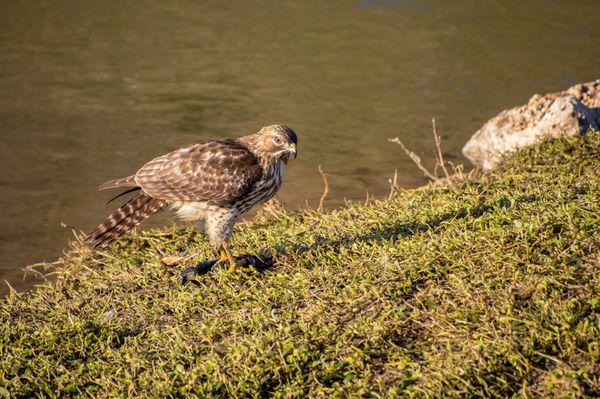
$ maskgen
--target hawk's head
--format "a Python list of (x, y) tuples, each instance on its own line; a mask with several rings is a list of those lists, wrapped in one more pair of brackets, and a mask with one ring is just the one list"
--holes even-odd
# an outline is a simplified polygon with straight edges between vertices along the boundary
[(283, 125), (271, 125), (262, 128), (256, 135), (255, 150), (260, 157), (270, 159), (277, 158), (287, 163), (287, 162), (292, 155), (295, 159), (297, 155), (297, 134), (290, 128)]

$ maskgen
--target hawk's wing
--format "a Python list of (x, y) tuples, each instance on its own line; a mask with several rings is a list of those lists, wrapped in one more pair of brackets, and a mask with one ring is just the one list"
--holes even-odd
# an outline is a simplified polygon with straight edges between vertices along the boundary
[(233, 140), (220, 140), (201, 143), (185, 147), (155, 159), (143, 166), (135, 175), (135, 181), (147, 194), (155, 198), (173, 201), (193, 201), (206, 202), (221, 206), (231, 205), (240, 199), (251, 190), (262, 174), (262, 169), (259, 164), (258, 158), (245, 147)]

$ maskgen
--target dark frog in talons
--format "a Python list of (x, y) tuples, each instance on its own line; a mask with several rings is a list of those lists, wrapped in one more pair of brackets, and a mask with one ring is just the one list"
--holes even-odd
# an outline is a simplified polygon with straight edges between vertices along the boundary
[[(259, 272), (273, 268), (274, 262), (272, 257), (260, 257), (246, 254), (235, 256), (236, 267), (249, 271), (254, 270)], [(181, 276), (182, 278), (181, 285), (185, 285), (190, 282), (197, 284), (194, 278), (214, 271), (220, 267), (222, 267), (217, 260), (209, 260), (198, 263), (197, 266), (189, 267), (182, 271)]]

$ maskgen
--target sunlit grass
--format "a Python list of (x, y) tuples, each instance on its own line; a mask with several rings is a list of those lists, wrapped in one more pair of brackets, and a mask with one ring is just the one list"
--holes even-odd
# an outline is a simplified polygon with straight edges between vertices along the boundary
[(36, 395), (149, 396), (274, 396), (278, 397), (385, 396), (585, 397), (599, 394), (600, 333), (598, 324), (599, 294), (600, 136), (593, 132), (585, 138), (549, 142), (508, 160), (498, 173), (480, 176), (454, 186), (403, 191), (388, 201), (378, 201), (325, 214), (306, 212), (240, 226), (231, 246), (239, 252), (276, 256), (277, 267), (265, 272), (211, 273), (198, 278), (199, 285), (180, 286), (180, 270), (195, 263), (195, 257), (171, 267), (161, 262), (165, 256), (187, 256), (197, 251), (199, 261), (216, 255), (202, 236), (191, 229), (145, 232), (101, 255), (75, 245), (56, 271), (56, 282), (26, 294), (13, 294), (0, 302), (0, 394), (24, 397)]

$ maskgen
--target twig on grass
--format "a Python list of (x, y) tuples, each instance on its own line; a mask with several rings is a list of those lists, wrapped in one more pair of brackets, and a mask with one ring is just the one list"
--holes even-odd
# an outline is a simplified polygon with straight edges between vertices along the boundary
[(420, 157), (415, 153), (411, 151), (402, 143), (398, 137), (392, 139), (388, 139), (388, 141), (399, 145), (402, 149), (409, 157), (417, 167), (419, 169), (423, 172), (426, 177), (433, 181), (440, 180), (436, 176), (429, 171), (422, 165)]

